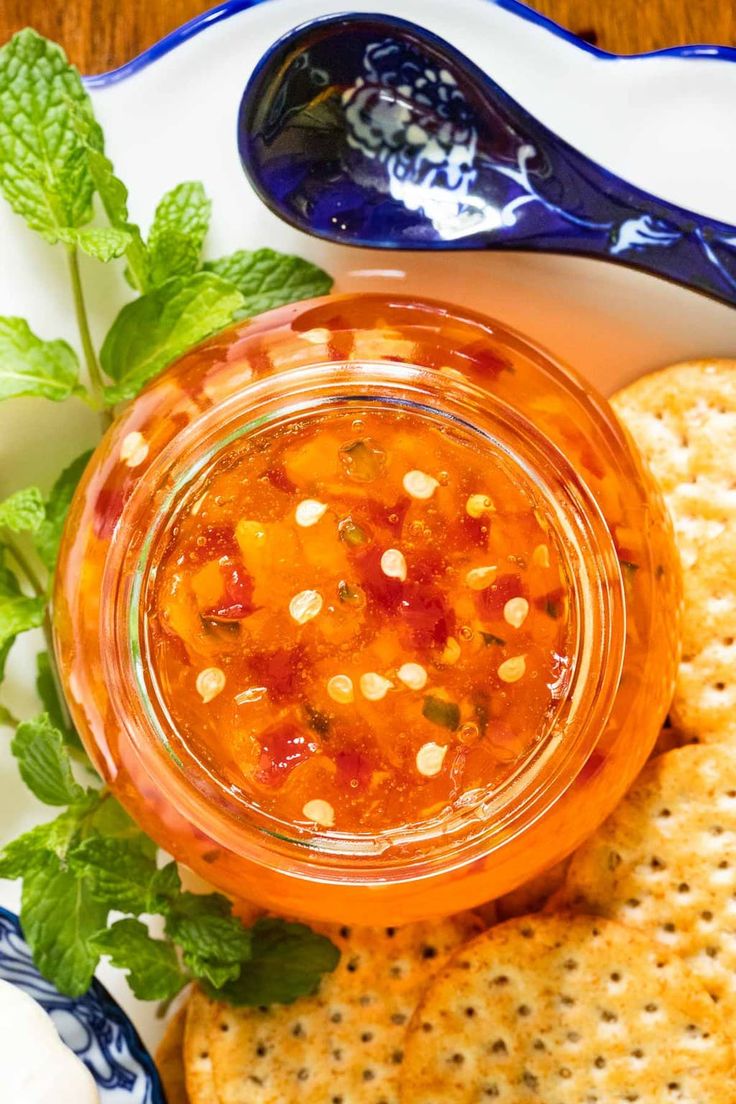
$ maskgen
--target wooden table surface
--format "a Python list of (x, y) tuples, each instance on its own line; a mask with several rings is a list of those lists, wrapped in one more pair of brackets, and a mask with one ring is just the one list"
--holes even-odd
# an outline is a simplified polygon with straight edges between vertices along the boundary
[[(71, 58), (84, 73), (96, 73), (120, 65), (193, 16), (213, 6), (213, 0), (37, 0), (0, 0), (0, 43), (18, 29), (29, 24), (63, 44)], [(533, 0), (533, 6), (601, 48), (617, 52), (639, 52), (684, 43), (714, 43), (736, 45), (736, 0)]]

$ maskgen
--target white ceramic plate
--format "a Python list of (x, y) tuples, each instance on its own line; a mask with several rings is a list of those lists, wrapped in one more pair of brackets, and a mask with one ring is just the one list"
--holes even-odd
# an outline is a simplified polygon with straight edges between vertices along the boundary
[[(459, 47), (547, 125), (618, 174), (677, 203), (736, 224), (736, 146), (729, 140), (736, 101), (736, 51), (701, 48), (623, 60), (599, 53), (509, 0), (387, 0), (353, 3), (348, 0), (271, 0), (250, 9), (246, 0), (236, 0), (191, 24), (124, 69), (89, 82), (115, 165), (130, 188), (132, 217), (147, 226), (160, 194), (183, 179), (202, 179), (215, 204), (207, 251), (213, 258), (236, 248), (266, 245), (311, 257), (335, 275), (337, 290), (391, 290), (438, 296), (494, 315), (543, 343), (608, 393), (642, 373), (681, 358), (736, 355), (736, 310), (642, 274), (594, 261), (524, 254), (410, 255), (334, 247), (300, 235), (265, 210), (245, 182), (236, 148), (236, 114), (246, 79), (263, 52), (278, 36), (309, 17), (348, 10), (379, 10), (419, 22)], [(0, 314), (25, 316), (39, 334), (77, 343), (62, 251), (46, 246), (0, 202)], [(46, 486), (56, 472), (94, 439), (95, 420), (83, 407), (20, 400), (0, 406), (0, 495), (33, 480)], [(0, 739), (0, 841), (6, 841), (47, 814), (22, 787), (5, 739)], [(87, 283), (93, 328), (99, 340), (128, 293), (118, 269), (89, 265)], [(32, 690), (32, 642), (28, 637), (12, 652), (5, 698), (18, 713), (30, 716), (37, 707)], [(103, 980), (131, 1014), (149, 1045), (159, 1036), (151, 1007), (136, 1002), (115, 970), (102, 969)], [(0, 904), (17, 909), (17, 886), (0, 881)]]

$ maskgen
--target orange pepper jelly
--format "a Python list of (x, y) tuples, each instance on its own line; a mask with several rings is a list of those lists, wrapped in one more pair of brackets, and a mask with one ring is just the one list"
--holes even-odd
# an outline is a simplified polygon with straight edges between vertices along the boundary
[(668, 708), (677, 663), (680, 578), (672, 533), (662, 499), (608, 405), (585, 382), (503, 325), (444, 303), (365, 294), (335, 296), (282, 308), (215, 336), (159, 375), (120, 415), (101, 443), (74, 497), (61, 546), (54, 597), (55, 641), (66, 697), (78, 731), (107, 785), (158, 844), (219, 889), (286, 915), (348, 923), (400, 923), (467, 908), (508, 891), (569, 853), (609, 813), (646, 760)]
[(571, 607), (564, 556), (545, 518), (545, 505), (517, 468), (479, 434), (407, 409), (371, 406), (262, 429), (229, 445), (193, 480), (151, 558), (158, 563), (144, 593), (143, 628), (162, 704), (189, 753), (216, 773), (229, 791), (283, 825), (373, 837), (435, 822), (482, 802), (551, 731), (565, 697), (571, 669)]

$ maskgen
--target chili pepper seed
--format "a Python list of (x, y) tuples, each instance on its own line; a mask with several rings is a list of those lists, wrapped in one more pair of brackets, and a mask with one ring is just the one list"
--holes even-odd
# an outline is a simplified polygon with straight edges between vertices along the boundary
[(416, 764), (418, 772), (425, 777), (433, 777), (440, 773), (448, 748), (437, 744), (433, 742), (428, 742), (421, 746), (416, 755)]
[(131, 469), (137, 467), (144, 462), (148, 455), (149, 447), (140, 431), (132, 431), (125, 436), (122, 442), (120, 452), (120, 459)]
[(289, 606), (289, 612), (291, 617), (299, 624), (304, 624), (318, 615), (322, 609), (323, 603), (322, 596), (316, 590), (304, 590), (295, 595), (291, 600)]
[(471, 569), (466, 573), (465, 580), (466, 584), (472, 589), (477, 591), (485, 589), (493, 583), (497, 573), (497, 568), (494, 566), (483, 566)]
[(485, 515), (494, 512), (494, 505), (492, 499), (486, 495), (477, 493), (469, 496), (466, 502), (466, 513), (472, 518), (479, 519)]
[(202, 700), (206, 704), (215, 698), (224, 688), (226, 681), (225, 673), (219, 667), (209, 667), (200, 671), (196, 679), (196, 689)]
[(407, 577), (407, 567), (406, 560), (403, 554), (400, 550), (393, 548), (389, 548), (383, 553), (380, 562), (382, 571), (387, 577), (397, 579), (403, 582)]
[(378, 701), (383, 699), (389, 690), (393, 688), (393, 683), (388, 679), (374, 672), (369, 672), (362, 675), (360, 679), (360, 687), (362, 695), (369, 701)]
[(335, 817), (334, 809), (330, 803), (322, 799), (312, 799), (304, 804), (302, 811), (305, 818), (322, 827), (329, 828), (334, 825)]
[(314, 499), (305, 499), (298, 504), (295, 510), (295, 518), (296, 522), (300, 527), (307, 528), (316, 525), (326, 512), (328, 508), (326, 504)]
[(405, 474), (402, 481), (404, 489), (408, 495), (419, 500), (426, 500), (430, 499), (439, 485), (439, 481), (421, 470), (412, 470)]
[(529, 605), (528, 600), (520, 596), (509, 599), (505, 604), (503, 612), (504, 619), (506, 623), (515, 628), (520, 628), (527, 616), (529, 611)]
[(412, 662), (408, 662), (401, 665), (397, 672), (397, 676), (401, 682), (410, 689), (417, 690), (423, 689), (427, 682), (428, 676), (426, 669), (420, 664)]
[(331, 699), (341, 704), (348, 704), (354, 701), (354, 689), (352, 680), (348, 675), (338, 674), (330, 678), (327, 684), (327, 691)]
[(508, 659), (501, 663), (497, 670), (498, 675), (501, 680), (506, 683), (514, 683), (522, 678), (526, 671), (526, 663), (524, 655), (520, 655)]

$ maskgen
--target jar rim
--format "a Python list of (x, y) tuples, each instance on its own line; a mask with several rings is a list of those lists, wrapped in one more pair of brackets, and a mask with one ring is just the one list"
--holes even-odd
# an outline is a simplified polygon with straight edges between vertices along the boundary
[[(404, 363), (362, 360), (339, 366), (330, 361), (278, 372), (245, 387), (205, 411), (159, 453), (126, 504), (116, 539), (111, 544), (102, 582), (102, 631), (114, 645), (103, 652), (104, 673), (119, 723), (126, 728), (133, 748), (167, 799), (208, 838), (261, 864), (282, 867), (309, 880), (370, 881), (379, 873), (384, 880), (407, 881), (452, 868), (477, 861), (542, 816), (569, 789), (590, 755), (610, 714), (624, 657), (625, 607), (620, 567), (610, 532), (594, 497), (563, 455), (528, 419), (493, 393), (461, 378), (451, 378), (437, 370)], [(140, 637), (141, 600), (150, 565), (148, 559), (156, 534), (185, 488), (213, 456), (266, 420), (274, 410), (291, 414), (327, 402), (366, 401), (366, 395), (388, 402), (396, 401), (462, 420), (476, 432), (479, 422), (495, 429), (493, 440), (543, 491), (565, 534), (565, 547), (576, 556), (572, 572), (579, 630), (570, 696), (573, 719), (564, 732), (550, 735), (483, 812), (466, 810), (456, 828), (428, 823), (410, 839), (373, 837), (371, 847), (334, 832), (291, 836), (250, 816), (235, 816), (232, 795), (183, 763), (176, 740), (157, 712)], [(121, 535), (135, 530), (137, 518), (150, 514), (152, 500), (158, 505), (142, 541), (130, 543)], [(539, 466), (549, 469), (548, 487), (539, 483)]]

